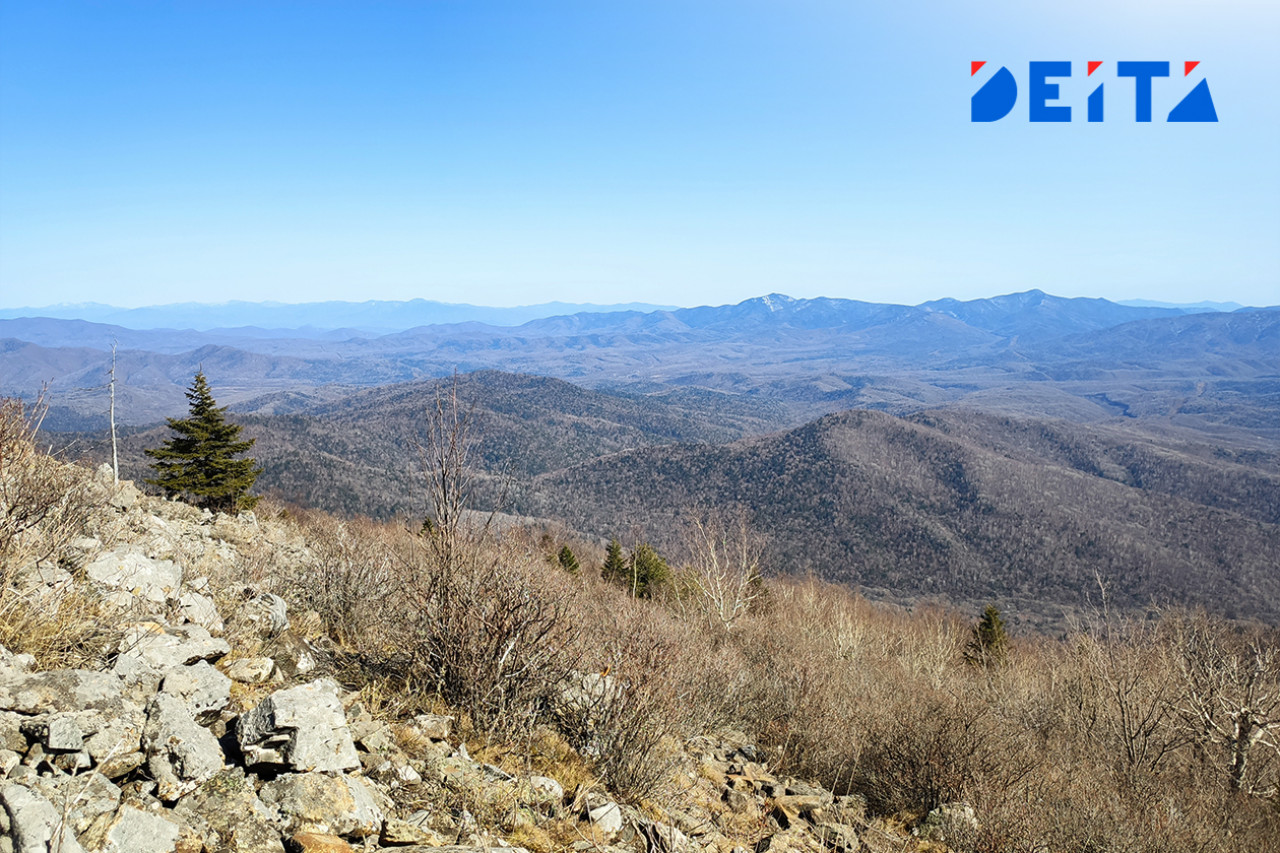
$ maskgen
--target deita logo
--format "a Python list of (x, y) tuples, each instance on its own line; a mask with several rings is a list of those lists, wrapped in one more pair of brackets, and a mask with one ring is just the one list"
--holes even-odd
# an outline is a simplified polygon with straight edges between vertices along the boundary
[[(1073, 64), (1068, 61), (1031, 61), (1029, 65), (1027, 90), (1030, 122), (1071, 122), (1073, 114), (1072, 105), (1050, 103), (1059, 100), (1059, 84), (1049, 81), (1055, 78), (1071, 78)], [(1008, 68), (1002, 66), (971, 97), (971, 122), (996, 122), (1009, 115), (1018, 100), (1018, 82)], [(1170, 77), (1170, 63), (1154, 61), (1121, 61), (1114, 63), (1115, 72), (1111, 80), (1115, 86), (1119, 78), (1132, 78), (1135, 96), (1135, 122), (1151, 122), (1153, 79)], [(1218, 118), (1207, 79), (1202, 77), (1167, 115), (1167, 122), (1217, 122)], [(1098, 85), (1088, 96), (1086, 106), (1087, 122), (1103, 122), (1105, 114), (1105, 73), (1098, 76)], [(1188, 78), (1201, 62), (1187, 60), (1183, 65), (1183, 78)], [(1088, 61), (1086, 77), (1092, 77), (1105, 63), (1101, 61)], [(971, 78), (988, 63), (974, 60), (971, 64)]]

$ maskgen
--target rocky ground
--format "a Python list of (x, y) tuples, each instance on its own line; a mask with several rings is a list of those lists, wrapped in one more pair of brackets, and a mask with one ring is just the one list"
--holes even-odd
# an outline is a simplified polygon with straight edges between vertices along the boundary
[[(243, 567), (270, 550), (274, 558), (306, 563), (308, 546), (288, 522), (216, 515), (148, 496), (100, 471), (95, 486), (101, 509), (61, 559), (8, 568), (24, 613), (66, 614), (71, 600), (94, 618), (93, 631), (78, 625), (92, 650), (76, 668), (42, 668), (33, 656), (0, 649), (0, 853), (107, 851), (114, 853), (338, 853), (350, 850), (444, 851), (510, 849), (593, 851), (865, 851), (944, 850), (949, 826), (974, 820), (966, 806), (945, 806), (911, 831), (892, 821), (867, 819), (860, 800), (774, 774), (763, 752), (741, 735), (721, 731), (677, 744), (666, 796), (659, 802), (621, 803), (584, 772), (591, 764), (548, 731), (542, 743), (558, 744), (560, 763), (535, 762), (516, 748), (470, 750), (458, 714), (404, 712), (360, 684), (345, 683), (318, 617), (255, 585)], [(565, 685), (558, 701), (570, 710), (603, 691), (626, 689), (598, 673)], [(9, 605), (0, 618), (15, 618)]]

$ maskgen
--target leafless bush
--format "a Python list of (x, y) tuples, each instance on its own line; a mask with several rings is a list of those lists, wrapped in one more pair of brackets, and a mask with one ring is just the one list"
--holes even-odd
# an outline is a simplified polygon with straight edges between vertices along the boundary
[(700, 683), (708, 672), (700, 666), (691, 665), (688, 634), (652, 606), (605, 588), (601, 600), (590, 611), (593, 627), (584, 661), (601, 668), (568, 684), (568, 693), (562, 698), (560, 724), (570, 742), (593, 758), (596, 770), (621, 798), (637, 802), (654, 794), (670, 776), (679, 755), (673, 747), (676, 737), (690, 734), (695, 723), (706, 723), (705, 706), (698, 698)]
[(38, 563), (56, 556), (72, 538), (83, 533), (92, 514), (91, 481), (88, 471), (58, 461), (38, 450), (35, 437), (44, 408), (42, 401), (29, 408), (18, 399), (0, 398), (0, 596), (9, 588), (15, 571), (24, 563)]
[(481, 554), (443, 566), (428, 547), (414, 542), (403, 565), (403, 588), (386, 612), (393, 637), (412, 660), (414, 680), (454, 704), (466, 708), (479, 729), (501, 738), (531, 731), (546, 700), (574, 668), (577, 628), (570, 615), (577, 590), (567, 580), (536, 562), (491, 546)]

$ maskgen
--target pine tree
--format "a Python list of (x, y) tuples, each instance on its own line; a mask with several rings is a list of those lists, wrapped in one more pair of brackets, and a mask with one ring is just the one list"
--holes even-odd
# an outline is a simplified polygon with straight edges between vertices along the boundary
[(566, 543), (560, 550), (557, 556), (557, 561), (560, 567), (571, 574), (576, 574), (580, 567), (578, 560), (568, 545)]
[(261, 471), (253, 459), (234, 459), (252, 447), (254, 440), (238, 441), (242, 426), (230, 422), (225, 418), (226, 407), (218, 408), (203, 373), (199, 370), (186, 394), (189, 404), (189, 417), (184, 419), (168, 418), (168, 425), (177, 435), (167, 440), (162, 447), (144, 450), (155, 461), (151, 464), (157, 475), (145, 481), (161, 488), (168, 497), (183, 497), (202, 507), (217, 511), (231, 512), (250, 509), (259, 499), (247, 494)]
[(650, 598), (671, 579), (671, 571), (665, 560), (649, 544), (641, 543), (633, 551), (631, 557), (632, 592), (636, 598)]
[(992, 604), (986, 607), (980, 620), (972, 629), (972, 634), (965, 653), (965, 658), (973, 664), (985, 666), (1001, 665), (1005, 662), (1008, 652), (1008, 639), (1003, 620), (998, 609)]
[(605, 580), (621, 584), (630, 582), (630, 569), (623, 555), (621, 546), (617, 539), (612, 539), (607, 548), (605, 560), (601, 570), (601, 577)]

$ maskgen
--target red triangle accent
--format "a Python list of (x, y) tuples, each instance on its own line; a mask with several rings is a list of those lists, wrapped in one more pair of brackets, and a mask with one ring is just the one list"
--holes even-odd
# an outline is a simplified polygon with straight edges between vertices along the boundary
[(1194, 68), (1201, 63), (1198, 61), (1184, 61), (1184, 76), (1188, 76)]
[(1087, 75), (1092, 75), (1097, 68), (1104, 62), (1100, 61), (1089, 61), (1087, 65), (1088, 65)]
[(975, 75), (980, 68), (985, 65), (987, 61), (971, 61), (971, 76)]

